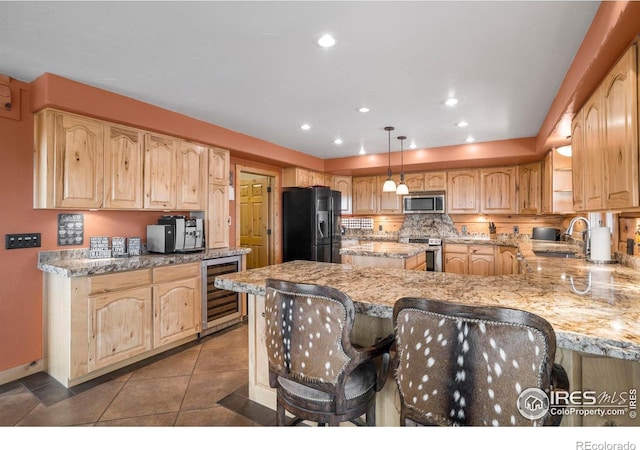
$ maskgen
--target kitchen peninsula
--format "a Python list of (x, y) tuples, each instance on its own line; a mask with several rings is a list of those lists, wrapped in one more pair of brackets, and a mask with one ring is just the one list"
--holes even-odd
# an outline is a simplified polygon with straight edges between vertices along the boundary
[[(558, 348), (557, 359), (569, 373), (572, 389), (621, 390), (640, 386), (640, 273), (617, 264), (605, 265), (591, 264), (580, 258), (538, 257), (533, 253), (529, 242), (523, 242), (520, 247), (526, 269), (523, 274), (486, 277), (385, 268), (297, 261), (216, 277), (216, 287), (249, 293), (250, 357), (250, 398), (273, 408), (275, 398), (269, 388), (261, 313), (264, 307), (265, 279), (272, 278), (328, 285), (346, 292), (354, 301), (357, 313), (355, 334), (365, 342), (392, 332), (391, 318), (393, 305), (399, 298), (408, 296), (423, 297), (473, 305), (500, 306), (521, 309), (540, 315), (549, 321), (556, 331)], [(382, 393), (377, 412), (378, 422), (383, 425), (396, 425), (398, 419), (395, 404), (395, 384), (390, 378)], [(572, 417), (562, 422), (567, 425), (595, 425), (590, 418)], [(628, 418), (624, 425), (638, 425), (637, 419)]]

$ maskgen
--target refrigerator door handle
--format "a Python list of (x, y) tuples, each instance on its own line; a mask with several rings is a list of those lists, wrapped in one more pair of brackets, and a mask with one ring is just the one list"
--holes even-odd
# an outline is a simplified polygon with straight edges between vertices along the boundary
[(320, 238), (324, 238), (325, 236), (322, 231), (321, 222), (318, 221), (317, 227), (318, 229), (318, 235)]

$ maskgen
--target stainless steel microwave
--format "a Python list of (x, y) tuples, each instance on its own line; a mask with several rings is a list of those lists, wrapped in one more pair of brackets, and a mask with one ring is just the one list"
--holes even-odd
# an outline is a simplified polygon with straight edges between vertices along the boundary
[(445, 192), (425, 192), (423, 193), (415, 193), (403, 197), (403, 213), (445, 213)]

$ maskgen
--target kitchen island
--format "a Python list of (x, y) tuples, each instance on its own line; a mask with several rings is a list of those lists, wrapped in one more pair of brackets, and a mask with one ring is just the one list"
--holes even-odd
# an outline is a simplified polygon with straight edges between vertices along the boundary
[(359, 266), (365, 266), (389, 268), (398, 268), (412, 270), (425, 270), (426, 260), (426, 252), (430, 246), (426, 245), (391, 242), (380, 242), (372, 241), (370, 242), (364, 242), (344, 248), (340, 249), (341, 260), (343, 264), (351, 264)]
[[(358, 314), (354, 331), (356, 339), (361, 339), (363, 344), (393, 331), (391, 321), (393, 304), (401, 297), (423, 297), (473, 305), (510, 307), (524, 310), (540, 315), (549, 321), (556, 331), (558, 349), (557, 359), (569, 373), (572, 390), (584, 389), (619, 391), (640, 386), (640, 273), (617, 264), (605, 265), (591, 264), (580, 258), (537, 257), (533, 252), (531, 243), (526, 242), (519, 245), (524, 258), (521, 262), (527, 269), (524, 274), (487, 277), (300, 261), (295, 261), (217, 277), (215, 283), (217, 287), (249, 293), (250, 357), (250, 396), (254, 400), (274, 408), (275, 398), (269, 387), (261, 312), (264, 306), (265, 280), (271, 278), (328, 285), (343, 291), (353, 299)], [(395, 385), (391, 377), (380, 396), (377, 414), (380, 425), (398, 425)], [(563, 420), (564, 425), (595, 425), (598, 418), (569, 417)], [(627, 418), (626, 422), (617, 416), (616, 423), (627, 425), (638, 425), (637, 419)]]

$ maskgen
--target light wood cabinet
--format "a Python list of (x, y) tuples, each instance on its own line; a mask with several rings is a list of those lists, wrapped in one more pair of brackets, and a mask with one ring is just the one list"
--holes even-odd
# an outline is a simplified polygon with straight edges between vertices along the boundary
[[(402, 195), (397, 195), (395, 191), (391, 192), (383, 192), (383, 186), (388, 177), (386, 176), (378, 176), (377, 179), (376, 191), (379, 193), (377, 197), (377, 208), (376, 212), (382, 214), (398, 214), (402, 213)], [(400, 175), (392, 175), (392, 178), (397, 185), (400, 181)]]
[(602, 92), (599, 88), (585, 105), (583, 118), (584, 134), (584, 174), (585, 178), (584, 193), (584, 206), (585, 210), (597, 210), (602, 209), (604, 202), (604, 188), (605, 182), (604, 155), (603, 148), (601, 115), (602, 98), (601, 94)]
[(425, 190), (424, 188), (425, 182), (424, 177), (425, 177), (423, 173), (413, 173), (411, 174), (405, 174), (405, 184), (406, 184), (410, 194), (416, 192), (420, 192)]
[(333, 189), (341, 193), (341, 214), (352, 214), (352, 177), (348, 176), (335, 176), (333, 180)]
[(497, 246), (496, 250), (495, 267), (495, 275), (514, 275), (520, 273), (520, 267), (516, 248), (511, 246)]
[(201, 329), (201, 288), (200, 263), (191, 263), (176, 266), (153, 268), (153, 337), (154, 347), (165, 345), (198, 333)]
[(206, 244), (207, 248), (229, 248), (229, 170), (230, 166), (229, 151), (216, 148), (210, 148), (208, 153), (209, 163), (209, 178), (207, 197)]
[(103, 126), (99, 121), (53, 110), (45, 110), (35, 115), (35, 131), (36, 135), (34, 189), (34, 208), (98, 208), (102, 206), (104, 189), (103, 178), (104, 131)]
[(637, 49), (634, 44), (623, 56), (612, 69), (605, 79), (602, 90), (602, 142), (606, 166), (605, 207), (609, 209), (616, 208), (626, 208), (639, 206), (638, 161), (638, 89), (637, 62)]
[(495, 245), (469, 245), (469, 267), (468, 274), (473, 275), (491, 276), (495, 275)]
[(517, 213), (516, 167), (499, 167), (501, 168), (480, 169), (480, 194), (481, 202), (480, 213), (503, 214), (508, 214)]
[(201, 329), (201, 287), (200, 262), (154, 268), (71, 278), (45, 272), (43, 279), (46, 371), (66, 387), (73, 386), (195, 339)]
[(573, 211), (583, 211), (585, 208), (585, 190), (586, 178), (585, 161), (586, 157), (584, 137), (584, 112), (581, 108), (572, 121), (572, 183)]
[(377, 177), (373, 176), (368, 177), (353, 177), (353, 214), (375, 214), (377, 211)]
[(449, 171), (447, 174), (447, 214), (464, 214), (477, 213), (480, 211), (479, 204), (480, 193), (479, 176), (479, 172), (476, 168), (471, 170), (461, 170)]
[(177, 151), (179, 143), (177, 139), (151, 134), (145, 135), (145, 167), (144, 182), (145, 188), (144, 207), (148, 209), (157, 209), (166, 210), (175, 209), (176, 205), (176, 179)]
[(177, 150), (176, 177), (176, 209), (181, 210), (204, 210), (206, 205), (207, 192), (206, 188), (208, 175), (207, 168), (208, 148), (202, 145), (184, 141), (181, 141)]
[(469, 271), (469, 261), (468, 248), (467, 244), (453, 244), (445, 243), (443, 254), (443, 272), (467, 275)]
[(538, 162), (519, 166), (517, 171), (518, 183), (517, 191), (518, 205), (518, 212), (521, 214), (538, 214), (542, 211), (541, 201), (542, 163)]
[(515, 247), (492, 244), (475, 244), (445, 243), (443, 255), (444, 265), (444, 271), (450, 273), (486, 276), (501, 275), (510, 275), (519, 273), (519, 262), (517, 258), (517, 250)]
[(413, 255), (401, 258), (392, 258), (380, 256), (358, 255), (342, 255), (341, 263), (345, 264), (349, 264), (357, 266), (362, 266), (384, 268), (396, 268), (410, 270), (426, 270), (426, 252), (421, 252)]
[(443, 171), (438, 171), (436, 172), (426, 172), (424, 175), (424, 191), (447, 191), (447, 173)]
[(569, 213), (574, 211), (573, 206), (572, 158), (573, 157), (561, 155), (557, 149), (553, 149), (547, 153), (542, 164), (543, 168), (542, 173), (542, 193), (541, 212), (553, 214), (556, 213)]
[(120, 126), (105, 124), (104, 129), (104, 138), (105, 142), (104, 159), (104, 208), (115, 209), (141, 209), (143, 205), (143, 168), (144, 160), (143, 156), (144, 136), (142, 132), (138, 130)]

